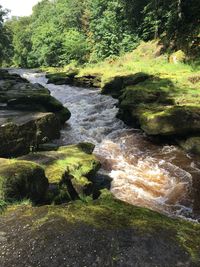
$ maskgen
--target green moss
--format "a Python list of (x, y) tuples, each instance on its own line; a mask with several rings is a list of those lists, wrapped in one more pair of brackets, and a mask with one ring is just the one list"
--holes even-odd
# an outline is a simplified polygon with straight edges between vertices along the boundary
[(190, 106), (175, 106), (157, 107), (153, 106), (153, 108), (150, 106), (146, 108), (141, 108), (139, 112), (139, 117), (141, 128), (147, 133), (151, 135), (175, 135), (186, 136), (189, 134), (198, 133), (200, 130), (200, 120), (196, 119), (200, 116), (200, 107)]
[(70, 174), (74, 177), (76, 182), (82, 184), (86, 182), (87, 184), (89, 180), (85, 179), (85, 176), (90, 176), (91, 172), (95, 172), (97, 171), (99, 167), (99, 163), (98, 162), (92, 154), (87, 154), (83, 151), (82, 147), (83, 145), (79, 146), (81, 145), (76, 146), (74, 145), (72, 146), (62, 147), (57, 150), (55, 155), (58, 159), (48, 163), (45, 167), (45, 172), (51, 184), (52, 183), (59, 183), (61, 180), (63, 173), (67, 170), (69, 170)]
[(109, 94), (113, 96), (119, 96), (124, 88), (129, 85), (135, 85), (146, 80), (150, 77), (149, 75), (141, 72), (141, 73), (128, 74), (124, 75), (126, 74), (117, 75), (117, 74), (112, 77), (104, 77), (102, 80), (101, 85), (102, 93), (105, 94)]
[(55, 151), (48, 151), (33, 153), (21, 158), (23, 159), (39, 163), (44, 167), (46, 177), (47, 177), (51, 186), (55, 187), (54, 195), (50, 192), (48, 198), (52, 200), (55, 194), (56, 198), (56, 203), (61, 202), (62, 199), (66, 201), (70, 200), (68, 189), (66, 185), (65, 177), (66, 173), (78, 195), (84, 194), (86, 188), (93, 183), (93, 177), (96, 173), (100, 167), (99, 161), (91, 154), (94, 148), (93, 144), (85, 143), (80, 143), (82, 144), (68, 146), (59, 148)]
[[(148, 234), (148, 235), (153, 237), (155, 233), (160, 233), (160, 238), (166, 239), (166, 234), (171, 236), (178, 245), (182, 247), (191, 255), (192, 259), (196, 262), (200, 260), (200, 224), (178, 219), (174, 219), (150, 210), (149, 209), (133, 206), (113, 198), (110, 193), (104, 192), (100, 200), (87, 202), (78, 201), (62, 206), (49, 206), (44, 213), (35, 220), (34, 227), (38, 227), (56, 218), (63, 217), (66, 221), (66, 223), (71, 223), (75, 224), (79, 223), (90, 225), (96, 228), (107, 229), (124, 229), (131, 228), (135, 229), (137, 233), (144, 235)], [(33, 209), (25, 211), (27, 215), (36, 218), (38, 210)]]
[(48, 186), (48, 181), (46, 177), (43, 169), (39, 165), (32, 162), (25, 161), (21, 160), (10, 160), (0, 159), (0, 199), (4, 201), (9, 201), (25, 199), (30, 199), (34, 202), (39, 202), (45, 194), (47, 190)]

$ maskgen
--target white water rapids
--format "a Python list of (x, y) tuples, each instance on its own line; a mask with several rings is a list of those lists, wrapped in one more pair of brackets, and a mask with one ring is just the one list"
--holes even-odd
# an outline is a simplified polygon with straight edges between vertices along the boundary
[(152, 143), (141, 131), (132, 129), (126, 126), (123, 122), (116, 118), (118, 110), (116, 106), (117, 101), (109, 96), (101, 95), (97, 89), (90, 89), (78, 88), (65, 85), (60, 86), (51, 84), (47, 84), (47, 80), (43, 74), (25, 70), (13, 70), (12, 72), (18, 73), (32, 83), (38, 83), (48, 88), (53, 96), (62, 102), (64, 106), (68, 107), (72, 115), (70, 119), (62, 130), (60, 139), (55, 141), (60, 145), (64, 145), (86, 141), (94, 143), (96, 147), (94, 152), (101, 162), (102, 166), (101, 172), (107, 174), (112, 178), (111, 189), (112, 193), (118, 198), (135, 205), (143, 206), (166, 213), (188, 217), (192, 216), (192, 202), (191, 198), (192, 182), (192, 178), (200, 175), (200, 169), (196, 162), (188, 155), (175, 146), (161, 145)]

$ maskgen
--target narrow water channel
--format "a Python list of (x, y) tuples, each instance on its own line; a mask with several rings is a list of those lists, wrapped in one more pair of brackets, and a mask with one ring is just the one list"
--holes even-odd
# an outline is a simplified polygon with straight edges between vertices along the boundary
[(192, 188), (192, 181), (200, 176), (200, 165), (195, 157), (187, 154), (177, 147), (172, 145), (162, 145), (154, 143), (146, 136), (141, 131), (127, 127), (123, 122), (116, 118), (117, 110), (117, 101), (109, 96), (101, 95), (98, 89), (92, 89), (78, 88), (65, 85), (60, 86), (51, 84), (47, 84), (47, 80), (44, 74), (26, 70), (13, 70), (33, 83), (39, 83), (48, 88), (53, 96), (62, 102), (64, 106), (68, 107), (72, 114), (71, 118), (62, 130), (60, 139), (55, 141), (60, 145), (64, 145), (86, 141), (94, 143), (96, 147), (94, 152), (101, 162), (102, 166), (101, 172), (108, 175), (112, 178), (111, 189), (112, 193), (118, 198), (132, 204), (147, 207), (158, 211), (180, 216), (189, 217), (194, 217), (192, 208), (195, 197)]

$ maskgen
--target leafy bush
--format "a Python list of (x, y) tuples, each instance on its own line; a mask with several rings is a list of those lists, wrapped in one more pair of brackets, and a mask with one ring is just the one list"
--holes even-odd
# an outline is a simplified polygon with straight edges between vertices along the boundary
[(62, 53), (60, 57), (60, 63), (63, 65), (68, 64), (72, 61), (76, 61), (79, 63), (83, 63), (86, 61), (88, 52), (89, 52), (89, 47), (84, 34), (80, 32), (75, 29), (71, 29), (64, 33), (62, 44)]

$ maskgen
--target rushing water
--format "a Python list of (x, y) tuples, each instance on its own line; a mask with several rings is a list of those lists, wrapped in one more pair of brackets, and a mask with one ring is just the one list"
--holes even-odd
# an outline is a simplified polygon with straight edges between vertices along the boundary
[(78, 88), (65, 85), (60, 86), (51, 84), (47, 84), (47, 80), (43, 74), (25, 70), (13, 70), (33, 83), (39, 83), (48, 88), (53, 96), (62, 102), (64, 106), (68, 107), (72, 114), (71, 118), (62, 130), (60, 139), (56, 141), (59, 145), (64, 145), (84, 141), (88, 141), (94, 143), (96, 147), (94, 152), (102, 164), (102, 173), (107, 174), (112, 178), (111, 190), (116, 197), (132, 204), (148, 207), (160, 211), (182, 216), (192, 217), (192, 199), (196, 198), (192, 192), (192, 181), (200, 176), (200, 166), (195, 158), (185, 153), (176, 146), (155, 144), (146, 137), (141, 131), (129, 128), (123, 122), (116, 118), (116, 115), (118, 110), (116, 106), (117, 101), (109, 96), (101, 95), (97, 89), (92, 89)]

